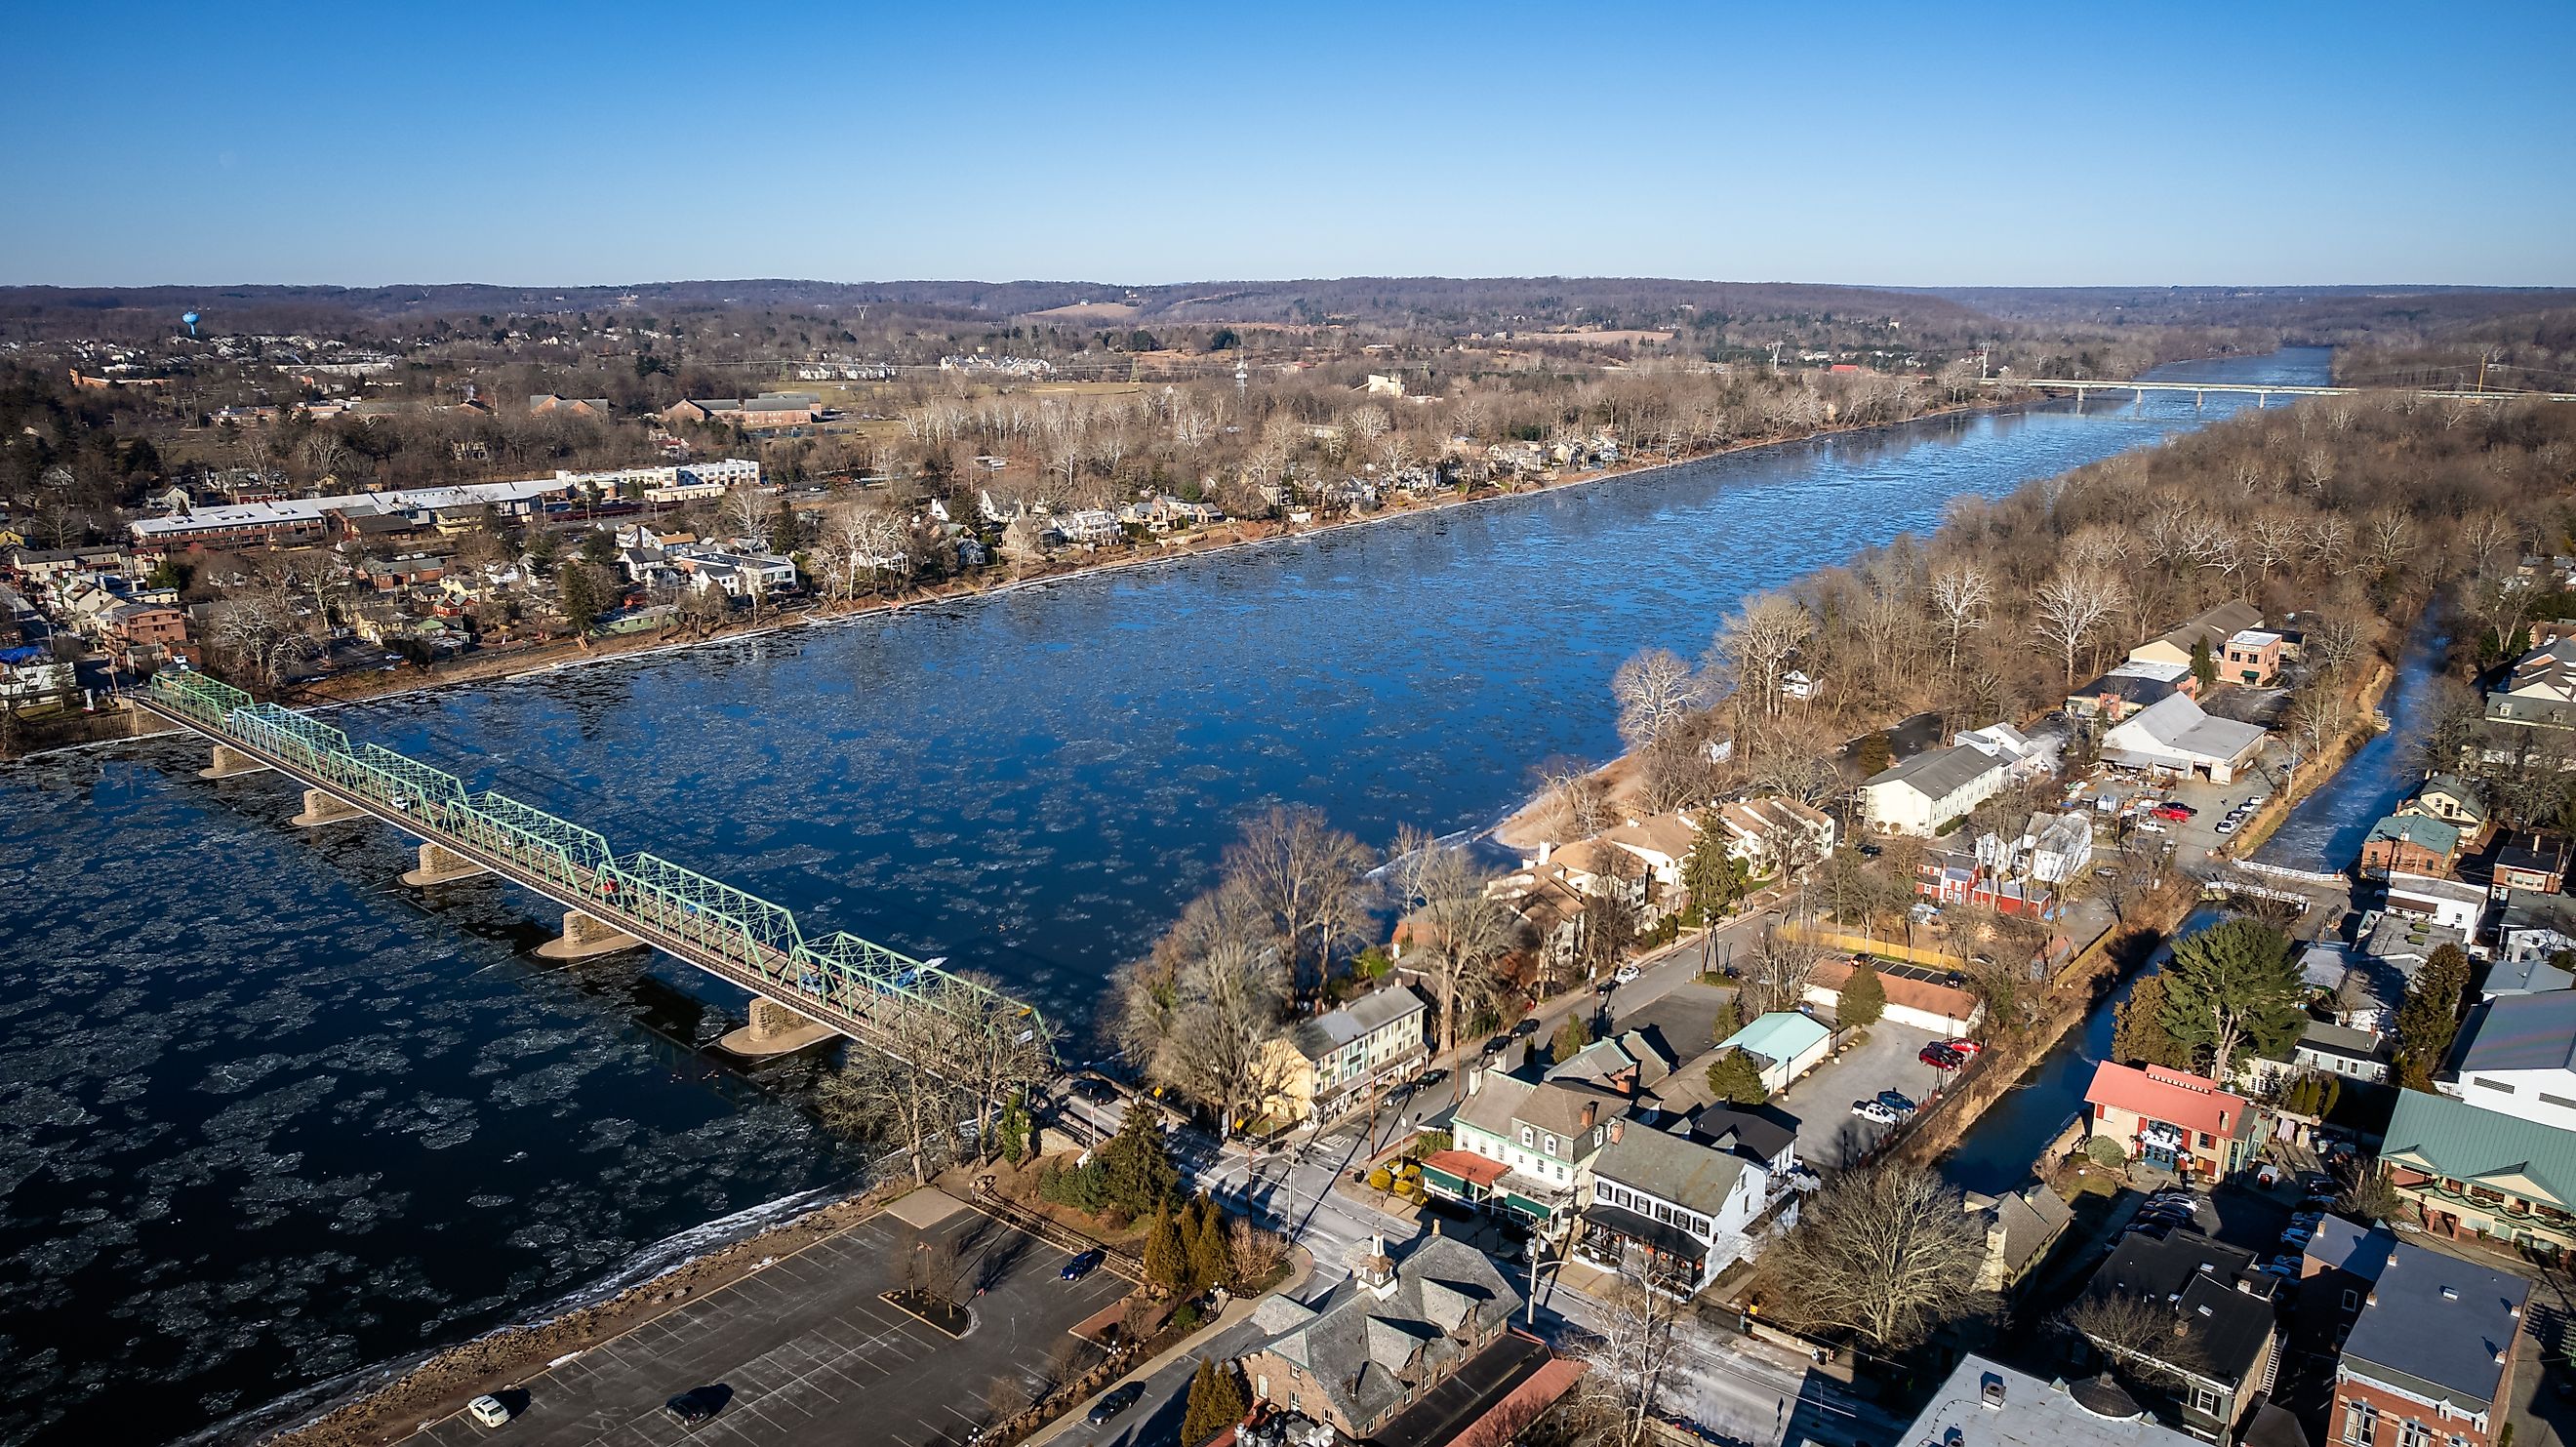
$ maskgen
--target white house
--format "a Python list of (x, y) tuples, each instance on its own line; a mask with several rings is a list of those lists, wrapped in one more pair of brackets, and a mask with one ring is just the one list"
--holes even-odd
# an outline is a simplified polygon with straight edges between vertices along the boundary
[(1884, 831), (1929, 836), (1967, 813), (2002, 789), (2008, 776), (2004, 764), (1975, 746), (1962, 745), (1926, 752), (1871, 777), (1861, 788), (1866, 823)]
[[(1470, 1196), (1537, 1221), (1570, 1216), (1590, 1187), (1593, 1159), (1607, 1142), (1608, 1124), (1625, 1106), (1620, 1097), (1574, 1082), (1529, 1082), (1491, 1072), (1469, 1072), (1469, 1098), (1451, 1122), (1454, 1147), (1500, 1168), (1500, 1174), (1483, 1183), (1464, 1175), (1454, 1178), (1459, 1187), (1473, 1186), (1482, 1193)], [(1426, 1183), (1438, 1191), (1449, 1185), (1426, 1176)]]
[(1617, 848), (1641, 860), (1654, 884), (1663, 889), (1679, 888), (1682, 867), (1697, 839), (1697, 827), (1686, 814), (1671, 813), (1630, 820), (1595, 837), (1597, 843)]
[(1768, 872), (1782, 861), (1793, 859), (1818, 860), (1831, 855), (1838, 839), (1833, 817), (1785, 795), (1759, 798), (1726, 803), (1715, 810), (1714, 821), (1727, 839), (1726, 854), (1743, 862), (1756, 874)]
[(2475, 1006), (2461, 1029), (2466, 1045), (2456, 1053), (2454, 1068), (2435, 1081), (2440, 1092), (2477, 1108), (2564, 1131), (2576, 1131), (2576, 990), (2500, 997)]
[(1773, 1197), (1771, 1171), (1740, 1153), (1722, 1150), (1683, 1134), (1654, 1129), (1635, 1121), (1613, 1120), (1609, 1142), (1594, 1160), (1591, 1199), (1581, 1216), (1585, 1227), (1576, 1249), (1609, 1271), (1631, 1270), (1656, 1289), (1686, 1300), (1708, 1286), (1723, 1269), (1753, 1252), (1749, 1232)]
[(2457, 880), (2392, 870), (2385, 879), (2385, 906), (2389, 912), (2410, 918), (2424, 920), (2474, 939), (2488, 901), (2486, 889)]
[(2191, 697), (2175, 693), (2109, 730), (2102, 739), (2101, 756), (2106, 762), (2180, 778), (2205, 777), (2215, 783), (2228, 784), (2257, 757), (2267, 733), (2261, 727), (2207, 715)]

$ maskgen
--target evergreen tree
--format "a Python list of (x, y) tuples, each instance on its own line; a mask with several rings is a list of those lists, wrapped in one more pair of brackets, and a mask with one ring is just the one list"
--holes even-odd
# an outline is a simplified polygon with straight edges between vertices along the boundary
[(1178, 1293), (1188, 1289), (1188, 1257), (1179, 1227), (1170, 1211), (1157, 1212), (1143, 1248), (1142, 1264), (1148, 1282), (1167, 1293)]
[(2397, 1015), (2395, 1062), (2399, 1086), (2430, 1093), (2434, 1090), (2433, 1075), (2441, 1066), (2455, 1037), (2462, 996), (2468, 982), (2468, 959), (2458, 946), (2445, 944), (2433, 952), (2409, 989)]
[(1740, 992), (1732, 992), (1720, 1005), (1712, 1025), (1712, 1043), (1722, 1043), (1742, 1029), (1744, 1024), (1740, 1004)]
[(1878, 1022), (1883, 1016), (1886, 998), (1882, 979), (1872, 964), (1864, 958), (1856, 960), (1851, 974), (1843, 986), (1837, 1011), (1837, 1023), (1846, 1028), (1866, 1028)]
[(1561, 1064), (1577, 1055), (1592, 1042), (1589, 1030), (1580, 1013), (1576, 1012), (1568, 1015), (1554, 1036), (1550, 1056), (1552, 1063)]
[(1100, 1170), (1104, 1202), (1134, 1217), (1159, 1209), (1175, 1194), (1180, 1174), (1170, 1158), (1163, 1133), (1156, 1121), (1156, 1112), (1139, 1101), (1130, 1106), (1119, 1134), (1100, 1150), (1095, 1162)]
[(2216, 685), (2218, 674), (2217, 664), (2206, 636), (2195, 640), (2191, 652), (2190, 668), (2204, 696)]
[(1720, 1101), (1742, 1105), (1758, 1105), (1767, 1100), (1769, 1093), (1752, 1058), (1739, 1048), (1728, 1050), (1712, 1062), (1707, 1072), (1707, 1080), (1714, 1097)]
[(1000, 1114), (995, 1127), (996, 1142), (1003, 1158), (1016, 1166), (1028, 1152), (1033, 1123), (1028, 1110), (1025, 1091), (1012, 1093)]
[(2126, 1001), (2116, 1009), (2111, 1059), (2120, 1063), (2161, 1065), (2188, 1071), (2194, 1063), (2191, 1049), (2178, 1041), (2166, 1030), (2163, 1019), (2166, 996), (2165, 980), (2161, 972), (2150, 972), (2137, 978)]
[(2196, 1060), (2207, 1054), (2210, 1078), (2225, 1085), (2241, 1062), (2241, 1051), (2276, 1057), (2298, 1038), (2307, 1021), (2301, 1002), (2305, 987), (2287, 934), (2253, 919), (2233, 918), (2178, 942), (2166, 970), (2163, 1024), (2174, 1039), (2191, 1048)]
[(1202, 1358), (1190, 1384), (1180, 1436), (1181, 1447), (1197, 1447), (1240, 1422), (1248, 1408), (1232, 1366)]
[(1213, 1201), (1202, 1198), (1199, 1203), (1196, 1228), (1188, 1242), (1190, 1273), (1193, 1288), (1201, 1290), (1227, 1283), (1233, 1275), (1232, 1254), (1226, 1241), (1226, 1224), (1222, 1211)]
[(1694, 910), (1705, 920), (1714, 920), (1733, 907), (1745, 890), (1739, 862), (1728, 854), (1727, 841), (1711, 813), (1700, 822), (1692, 847), (1683, 864), (1682, 881)]

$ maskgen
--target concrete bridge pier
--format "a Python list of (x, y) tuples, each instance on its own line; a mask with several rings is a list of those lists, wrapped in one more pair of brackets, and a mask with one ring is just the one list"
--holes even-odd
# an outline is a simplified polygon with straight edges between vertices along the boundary
[(424, 843), (419, 846), (417, 867), (400, 875), (401, 883), (415, 887), (426, 887), (454, 882), (490, 872), (486, 867), (437, 843)]
[(562, 961), (580, 960), (643, 946), (643, 941), (616, 929), (607, 923), (579, 910), (565, 913), (562, 936), (539, 947), (535, 953), (541, 958)]
[(367, 812), (326, 790), (308, 788), (304, 793), (303, 809), (289, 821), (296, 826), (310, 828), (366, 817)]
[(814, 1021), (794, 1009), (761, 995), (751, 1000), (749, 1024), (722, 1037), (718, 1047), (739, 1056), (758, 1058), (777, 1056), (801, 1050), (837, 1035), (838, 1031)]
[(223, 744), (215, 744), (212, 749), (210, 766), (198, 772), (200, 778), (212, 780), (269, 770), (270, 766), (243, 752)]

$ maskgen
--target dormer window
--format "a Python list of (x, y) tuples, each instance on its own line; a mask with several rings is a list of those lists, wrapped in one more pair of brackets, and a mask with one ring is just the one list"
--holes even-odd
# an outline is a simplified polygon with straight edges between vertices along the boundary
[(1555, 1135), (1550, 1134), (1545, 1137), (1544, 1148), (1545, 1153), (1552, 1156), (1559, 1153), (1559, 1140)]
[(1522, 1144), (1526, 1147), (1535, 1146), (1535, 1133), (1532, 1127), (1525, 1125), (1521, 1129), (1520, 1135)]

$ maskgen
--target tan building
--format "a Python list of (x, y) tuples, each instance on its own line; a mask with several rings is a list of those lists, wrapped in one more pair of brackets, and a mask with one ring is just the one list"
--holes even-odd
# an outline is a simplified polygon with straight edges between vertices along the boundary
[(1524, 1299), (1493, 1260), (1459, 1240), (1437, 1235), (1416, 1242), (1399, 1263), (1380, 1237), (1361, 1252), (1348, 1285), (1331, 1293), (1319, 1311), (1282, 1296), (1265, 1298), (1253, 1319), (1275, 1335), (1241, 1360), (1256, 1401), (1330, 1426), (1349, 1442), (1378, 1437), (1410, 1409), (1492, 1350), (1508, 1345), (1510, 1325)]
[(1376, 1089), (1414, 1077), (1427, 1061), (1426, 1005), (1412, 989), (1399, 985), (1376, 991), (1324, 1015), (1300, 1021), (1267, 1046), (1263, 1074), (1277, 1084), (1263, 1105), (1268, 1114), (1279, 1121), (1332, 1120), (1369, 1099)]
[[(2196, 644), (2205, 645), (2212, 659), (2222, 659), (2229, 639), (2249, 630), (2259, 629), (2264, 621), (2261, 611), (2242, 601), (2231, 601), (2211, 608), (2171, 630), (2132, 649), (2128, 658), (2134, 662), (2191, 665)], [(2222, 667), (2222, 678), (2229, 676)]]

